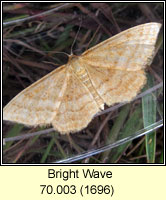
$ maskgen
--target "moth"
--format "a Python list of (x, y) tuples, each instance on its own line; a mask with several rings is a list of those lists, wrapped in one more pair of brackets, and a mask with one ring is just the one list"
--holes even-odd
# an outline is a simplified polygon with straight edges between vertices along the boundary
[(104, 104), (110, 106), (116, 103), (123, 102), (130, 102), (138, 93), (146, 83), (146, 76), (145, 72), (146, 66), (151, 63), (157, 38), (161, 25), (158, 23), (148, 23), (139, 25), (122, 32), (102, 42), (86, 51), (80, 56), (70, 55), (67, 64), (61, 66), (28, 87), (11, 100), (3, 109), (3, 119), (5, 120), (32, 126), (52, 125), (54, 129), (63, 134), (80, 131), (87, 126), (97, 112), (104, 109)]

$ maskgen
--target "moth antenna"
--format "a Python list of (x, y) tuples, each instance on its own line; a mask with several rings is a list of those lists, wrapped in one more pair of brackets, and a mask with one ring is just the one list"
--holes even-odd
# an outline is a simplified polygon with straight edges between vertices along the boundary
[(88, 44), (85, 50), (87, 50), (87, 48), (88, 48), (90, 44), (93, 40), (95, 37), (101, 26), (99, 25), (97, 29), (88, 43)]
[(73, 55), (73, 51), (72, 50), (74, 45), (79, 33), (80, 29), (82, 25), (82, 17), (80, 23), (80, 24), (77, 32), (71, 47), (71, 55)]
[(57, 54), (55, 53), (59, 53), (67, 55), (69, 58), (70, 55), (65, 52), (60, 52), (56, 51), (53, 53)]

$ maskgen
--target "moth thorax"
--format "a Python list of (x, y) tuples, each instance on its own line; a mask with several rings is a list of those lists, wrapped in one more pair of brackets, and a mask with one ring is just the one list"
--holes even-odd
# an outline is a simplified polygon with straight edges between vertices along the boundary
[(73, 56), (75, 57), (71, 57), (70, 62), (72, 68), (75, 73), (79, 76), (84, 75), (82, 74), (86, 73), (86, 71), (84, 67), (80, 65), (80, 62), (77, 56)]

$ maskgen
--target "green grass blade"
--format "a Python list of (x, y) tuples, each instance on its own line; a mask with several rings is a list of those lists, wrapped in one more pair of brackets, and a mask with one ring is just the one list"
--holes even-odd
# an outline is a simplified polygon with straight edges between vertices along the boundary
[[(52, 139), (51, 139), (49, 144), (48, 145), (47, 149), (45, 150), (43, 155), (40, 161), (40, 163), (45, 163), (47, 159), (47, 157), (51, 155), (57, 157), (61, 157), (66, 158), (66, 155), (62, 147), (56, 137), (57, 134), (53, 133), (50, 135), (52, 135)], [(57, 152), (51, 152), (51, 150), (54, 144), (55, 145), (57, 146)], [(57, 155), (54, 154), (56, 153)]]
[(46, 160), (51, 150), (51, 149), (55, 143), (53, 136), (49, 143), (46, 150), (45, 151), (40, 161), (40, 163), (45, 163)]
[(55, 46), (56, 47), (64, 43), (65, 41), (66, 43), (66, 41), (69, 37), (70, 32), (73, 26), (74, 25), (70, 25), (70, 23), (65, 29), (63, 32), (60, 36), (58, 40), (56, 41)]
[[(125, 124), (125, 125), (123, 129), (119, 135), (118, 139), (121, 139), (130, 136), (131, 134), (136, 132), (141, 129), (143, 125), (142, 122), (142, 113), (141, 106), (138, 106), (136, 110), (133, 112), (128, 120)], [(113, 149), (109, 157), (110, 157), (109, 162), (111, 163), (115, 163), (123, 153), (124, 151), (125, 153), (126, 148), (130, 145), (132, 141), (130, 141), (118, 147)]]
[[(119, 115), (115, 121), (115, 122), (110, 132), (107, 140), (107, 144), (113, 143), (117, 140), (118, 134), (120, 131), (120, 130), (122, 127), (128, 115), (130, 108), (130, 106), (132, 105), (128, 104), (124, 106), (121, 110), (119, 114)], [(105, 152), (103, 152), (101, 160), (104, 161), (107, 159), (109, 154), (110, 154), (111, 150)]]
[[(142, 98), (142, 103), (143, 117), (143, 121), (145, 129), (146, 129), (146, 127), (156, 122), (156, 97), (155, 93), (152, 93), (147, 95)], [(149, 163), (153, 163), (155, 162), (156, 144), (156, 131), (154, 131), (151, 133), (146, 135), (146, 141), (145, 139), (146, 146), (147, 162)], [(143, 89), (145, 90), (151, 87), (153, 87), (154, 83), (153, 79), (149, 74), (147, 77), (147, 84), (145, 88)]]
[[(23, 128), (24, 126), (19, 124), (15, 124), (17, 125), (14, 125), (12, 129), (11, 128), (9, 132), (8, 132), (6, 137), (11, 137), (18, 136)], [(13, 143), (15, 141), (10, 141), (5, 144), (3, 149), (5, 150), (9, 148)]]
[(164, 152), (162, 150), (161, 155), (159, 161), (159, 163), (162, 163), (160, 164), (164, 163)]

